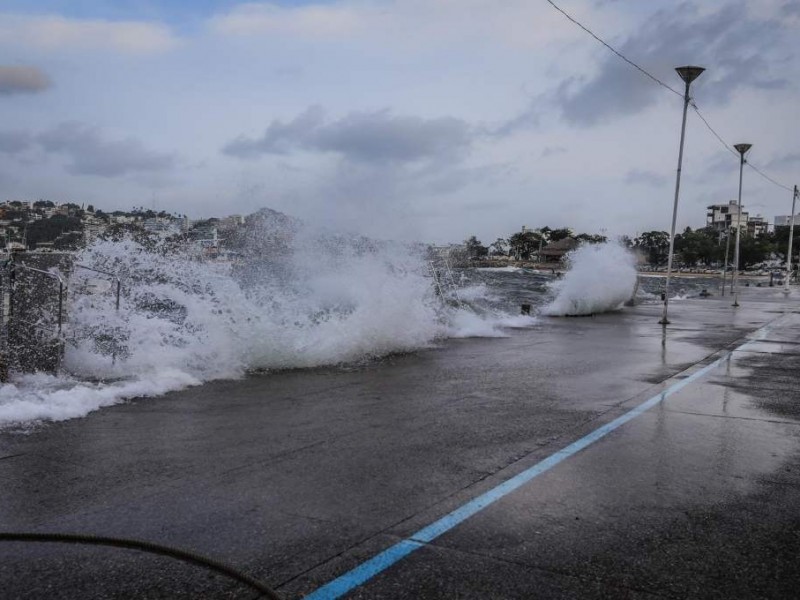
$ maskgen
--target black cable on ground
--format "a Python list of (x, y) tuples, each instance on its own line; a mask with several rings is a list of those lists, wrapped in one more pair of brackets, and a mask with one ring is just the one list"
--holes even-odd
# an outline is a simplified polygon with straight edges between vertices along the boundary
[(257, 590), (262, 596), (275, 600), (281, 600), (280, 596), (265, 584), (228, 565), (192, 552), (139, 540), (89, 535), (54, 533), (0, 532), (0, 541), (13, 542), (63, 543), (107, 546), (130, 549), (167, 556), (215, 571)]

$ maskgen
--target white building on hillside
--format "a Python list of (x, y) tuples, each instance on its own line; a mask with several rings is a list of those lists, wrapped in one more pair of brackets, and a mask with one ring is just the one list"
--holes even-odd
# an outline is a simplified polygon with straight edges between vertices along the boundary
[(754, 237), (758, 237), (768, 232), (769, 224), (765, 218), (760, 215), (757, 215), (749, 218), (747, 222), (747, 233)]
[[(776, 216), (774, 219), (774, 223), (775, 227), (784, 226), (789, 226), (791, 223), (791, 217), (788, 215), (784, 215), (780, 216)], [(800, 214), (795, 214), (793, 220), (795, 226), (800, 226)]]
[(735, 200), (731, 200), (728, 204), (724, 204), (712, 205), (707, 207), (707, 226), (719, 231), (724, 231), (739, 224), (742, 229), (746, 231), (749, 218), (749, 213), (743, 210), (739, 213), (740, 209)]

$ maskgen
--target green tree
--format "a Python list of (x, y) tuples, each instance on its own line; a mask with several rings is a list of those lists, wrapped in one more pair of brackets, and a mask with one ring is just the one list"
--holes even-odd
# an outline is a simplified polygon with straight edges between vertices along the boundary
[(518, 260), (529, 260), (532, 254), (538, 251), (540, 244), (544, 242), (544, 236), (539, 232), (528, 230), (513, 234), (508, 241), (510, 249), (508, 253)]
[(549, 230), (548, 241), (552, 242), (556, 242), (573, 236), (573, 230), (567, 227), (566, 228), (554, 229)]
[(719, 233), (715, 230), (709, 228), (699, 229), (694, 231), (688, 226), (683, 233), (676, 235), (675, 242), (675, 254), (680, 254), (682, 263), (688, 266), (693, 266), (700, 262), (707, 266), (724, 259), (724, 246), (720, 245)]
[(509, 250), (509, 244), (507, 240), (503, 238), (497, 238), (495, 242), (494, 242), (489, 246), (490, 254), (496, 256), (503, 255), (507, 255)]
[[(770, 234), (770, 239), (773, 243), (775, 247), (775, 251), (785, 259), (788, 248), (788, 243), (790, 230), (790, 226), (776, 226), (774, 233)], [(794, 226), (792, 251), (794, 264), (800, 254), (800, 227)]]
[(593, 234), (581, 233), (574, 237), (582, 242), (591, 243), (603, 243), (607, 242), (607, 237), (599, 234)]
[(488, 248), (482, 245), (480, 241), (474, 236), (472, 236), (465, 241), (464, 244), (468, 258), (473, 259), (483, 257), (488, 254)]
[(632, 249), (634, 244), (632, 239), (627, 235), (620, 235), (617, 240), (619, 244), (628, 249)]
[(757, 238), (749, 235), (740, 237), (739, 267), (740, 269), (760, 263), (770, 258), (775, 249), (774, 243), (770, 240), (762, 236)]
[(79, 232), (68, 232), (61, 235), (54, 240), (53, 248), (61, 250), (73, 250), (79, 248), (83, 242), (83, 235)]
[(55, 242), (60, 236), (69, 232), (81, 232), (83, 229), (83, 225), (79, 218), (57, 214), (49, 218), (30, 222), (27, 226), (27, 236), (28, 244), (34, 249), (39, 242)]
[(666, 263), (669, 251), (670, 235), (664, 231), (650, 231), (643, 233), (634, 240), (634, 247), (644, 253), (647, 257), (649, 264), (661, 265)]

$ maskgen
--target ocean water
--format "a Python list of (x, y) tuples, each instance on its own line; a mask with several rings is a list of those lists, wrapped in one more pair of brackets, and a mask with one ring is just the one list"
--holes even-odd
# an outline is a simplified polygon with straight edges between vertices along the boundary
[[(93, 411), (131, 398), (156, 396), (216, 379), (240, 378), (248, 373), (349, 364), (374, 360), (393, 353), (409, 352), (439, 344), (448, 338), (503, 337), (513, 328), (534, 327), (538, 320), (554, 315), (595, 313), (618, 309), (631, 296), (636, 278), (633, 260), (626, 251), (612, 244), (584, 247), (571, 256), (570, 267), (563, 275), (513, 268), (489, 269), (459, 269), (453, 272), (454, 286), (444, 286), (444, 298), (437, 291), (427, 260), (417, 247), (307, 230), (268, 222), (239, 241), (236, 254), (212, 261), (197, 252), (161, 246), (144, 246), (131, 240), (98, 242), (81, 253), (75, 262), (121, 275), (123, 290), (119, 311), (115, 308), (114, 285), (99, 285), (97, 273), (76, 269), (70, 281), (66, 350), (62, 374), (14, 374), (10, 382), (0, 386), (0, 426), (24, 429), (32, 424), (82, 417)], [(657, 285), (644, 278), (638, 293), (640, 301), (659, 302)], [(674, 291), (682, 298), (702, 284), (676, 280)], [(532, 315), (520, 315), (520, 304), (532, 304)]]

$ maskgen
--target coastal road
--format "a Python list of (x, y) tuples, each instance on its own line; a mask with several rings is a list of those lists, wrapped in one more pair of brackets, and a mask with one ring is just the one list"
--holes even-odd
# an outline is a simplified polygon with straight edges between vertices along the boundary
[[(796, 598), (800, 577), (796, 564), (800, 551), (800, 317), (797, 299), (770, 288), (749, 288), (735, 310), (727, 297), (672, 302), (670, 327), (657, 326), (660, 306), (643, 306), (589, 318), (543, 319), (531, 329), (509, 331), (508, 338), (447, 340), (438, 347), (358, 366), (255, 375), (104, 409), (81, 419), (43, 426), (31, 432), (0, 432), (0, 530), (83, 533), (141, 539), (196, 551), (231, 564), (271, 585), (284, 597), (431, 598)], [(0, 598), (254, 598), (254, 591), (199, 568), (127, 550), (45, 544), (0, 543)]]

